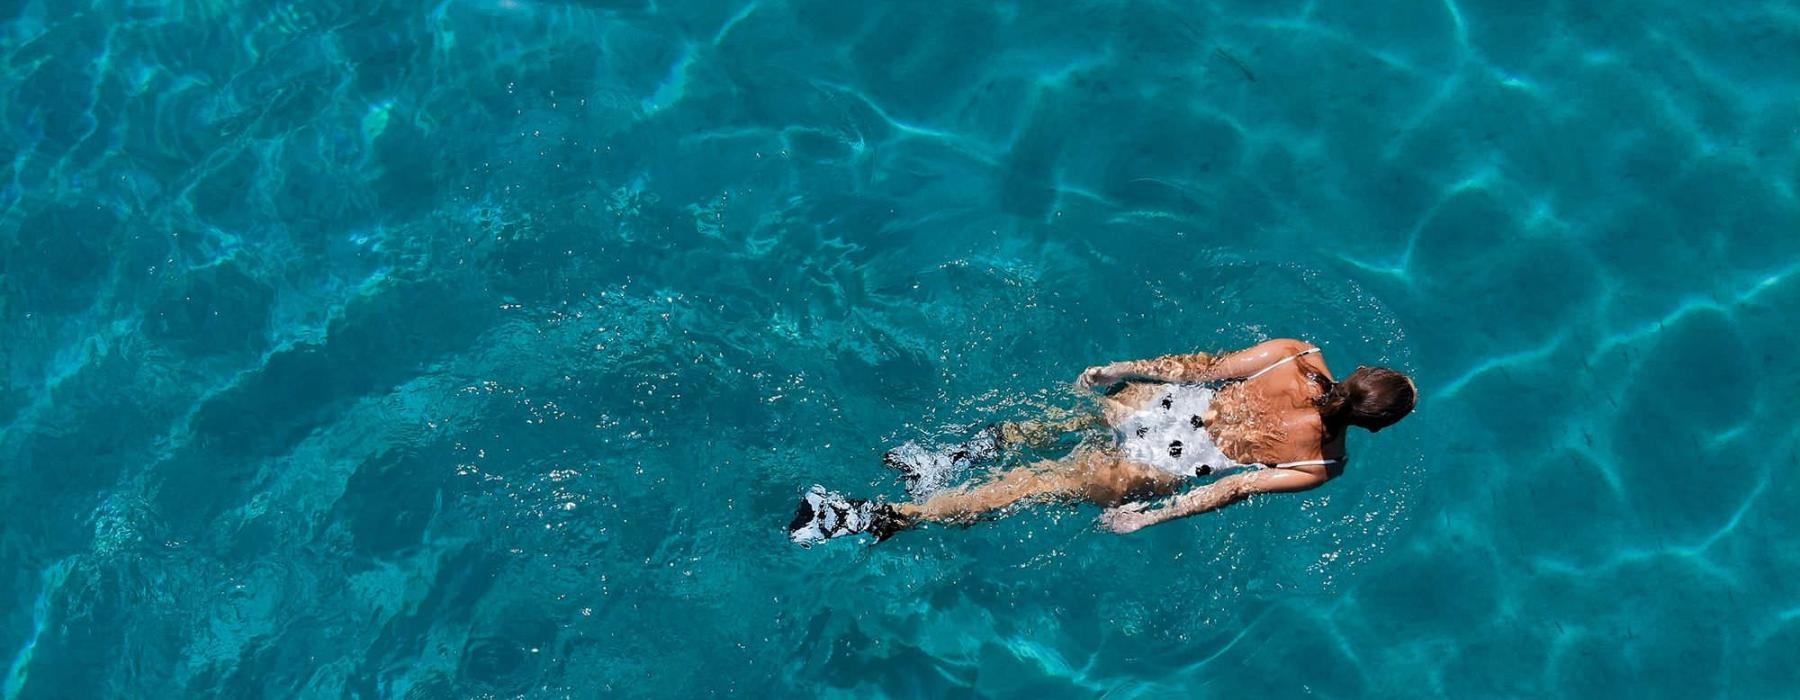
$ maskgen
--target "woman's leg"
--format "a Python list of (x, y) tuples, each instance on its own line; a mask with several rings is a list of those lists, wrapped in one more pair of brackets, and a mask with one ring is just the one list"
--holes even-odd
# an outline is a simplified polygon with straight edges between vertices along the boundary
[(1048, 446), (1067, 433), (1099, 426), (1116, 426), (1129, 416), (1163, 395), (1169, 388), (1168, 384), (1147, 382), (1132, 382), (1110, 396), (1099, 398), (1099, 413), (1089, 410), (1083, 411), (1059, 410), (1050, 412), (1040, 419), (995, 424), (994, 428), (1004, 445), (1021, 444), (1036, 448)]
[(969, 524), (990, 513), (996, 512), (1025, 500), (1060, 501), (1072, 500), (1080, 495), (1081, 482), (1066, 464), (1070, 458), (1055, 462), (1042, 462), (1036, 465), (1011, 470), (994, 479), (978, 485), (970, 485), (939, 492), (921, 502), (896, 504), (893, 509), (910, 525), (931, 522)]
[(804, 495), (788, 528), (791, 541), (804, 546), (843, 535), (872, 532), (879, 540), (923, 522), (968, 523), (1026, 500), (1067, 501), (1084, 500), (1106, 506), (1177, 491), (1182, 480), (1144, 465), (1123, 460), (1109, 450), (1082, 447), (1061, 460), (1040, 462), (1030, 467), (1012, 470), (986, 483), (945, 490), (938, 487), (972, 463), (996, 455), (1002, 447), (1020, 444), (1041, 447), (1065, 434), (1103, 422), (1112, 425), (1160, 393), (1159, 384), (1135, 384), (1102, 401), (1102, 414), (1070, 412), (1033, 421), (999, 424), (982, 433), (989, 438), (986, 445), (965, 444), (942, 454), (930, 453), (908, 442), (909, 450), (890, 451), (883, 461), (907, 474), (914, 495), (933, 494), (918, 502), (898, 504), (847, 498), (816, 485)]
[(1121, 458), (1107, 450), (1083, 448), (1060, 460), (1041, 462), (1033, 466), (1011, 470), (986, 483), (939, 492), (923, 501), (897, 504), (847, 498), (817, 485), (804, 495), (788, 528), (791, 541), (804, 546), (845, 535), (872, 533), (879, 542), (898, 532), (928, 522), (969, 524), (1026, 501), (1057, 502), (1086, 501), (1109, 507), (1177, 492), (1185, 479)]
[(1032, 448), (1044, 448), (1052, 445), (1066, 434), (1082, 430), (1098, 424), (1100, 417), (1091, 412), (1082, 412), (1062, 410), (1049, 413), (1038, 419), (994, 424), (994, 431), (1002, 445), (1007, 447), (1021, 445)]
[[(964, 444), (947, 447), (938, 452), (948, 459), (978, 461), (996, 456), (1002, 450), (1018, 446), (1038, 449), (1052, 446), (1066, 434), (1103, 425), (1116, 425), (1124, 418), (1158, 396), (1166, 389), (1166, 385), (1154, 383), (1132, 383), (1113, 395), (1100, 399), (1100, 411), (1052, 408), (1039, 418), (1029, 420), (995, 423)], [(890, 451), (885, 459), (889, 465), (904, 469), (907, 458), (898, 448)]]
[(1009, 471), (990, 481), (938, 493), (921, 502), (893, 505), (893, 511), (903, 519), (906, 526), (929, 522), (968, 524), (988, 515), (1025, 501), (1056, 502), (1088, 501), (1104, 505), (1115, 505), (1130, 499), (1170, 493), (1178, 488), (1180, 480), (1149, 467), (1122, 460), (1109, 451), (1080, 449), (1067, 457)]
[(904, 475), (910, 492), (917, 498), (944, 490), (977, 465), (988, 463), (1003, 457), (1008, 451), (1022, 446), (1037, 449), (1051, 447), (1064, 435), (1098, 424), (1101, 418), (1091, 411), (1052, 410), (1039, 419), (991, 424), (962, 443), (933, 447), (928, 447), (909, 441), (886, 452), (882, 460), (884, 465), (899, 471)]

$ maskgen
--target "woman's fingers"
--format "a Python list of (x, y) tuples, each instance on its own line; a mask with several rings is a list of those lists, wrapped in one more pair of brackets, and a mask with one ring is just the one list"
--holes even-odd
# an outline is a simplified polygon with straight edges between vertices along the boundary
[[(1130, 504), (1126, 506), (1110, 508), (1103, 512), (1099, 519), (1099, 524), (1105, 529), (1118, 534), (1128, 534), (1144, 527), (1147, 523), (1147, 517), (1139, 511), (1143, 504)], [(1131, 508), (1130, 505), (1136, 505), (1138, 508)]]

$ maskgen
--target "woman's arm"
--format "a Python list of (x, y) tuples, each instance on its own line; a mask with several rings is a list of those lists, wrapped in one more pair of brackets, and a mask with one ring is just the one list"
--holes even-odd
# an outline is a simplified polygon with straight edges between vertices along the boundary
[(1123, 381), (1134, 381), (1180, 383), (1201, 383), (1248, 376), (1282, 359), (1312, 347), (1299, 340), (1279, 339), (1264, 342), (1243, 350), (1218, 355), (1203, 353), (1164, 356), (1153, 359), (1121, 362), (1090, 368), (1082, 373), (1077, 382), (1084, 387), (1108, 386)]
[(1168, 355), (1146, 360), (1118, 362), (1087, 368), (1076, 381), (1084, 388), (1103, 387), (1126, 381), (1147, 382), (1203, 382), (1209, 380), (1200, 378), (1212, 375), (1212, 369), (1222, 356), (1203, 353), (1181, 355)]
[(1229, 476), (1171, 499), (1162, 506), (1152, 509), (1142, 502), (1107, 509), (1100, 518), (1102, 527), (1119, 534), (1126, 534), (1148, 526), (1225, 507), (1259, 493), (1283, 493), (1309, 490), (1326, 482), (1328, 478), (1304, 471), (1270, 468)]

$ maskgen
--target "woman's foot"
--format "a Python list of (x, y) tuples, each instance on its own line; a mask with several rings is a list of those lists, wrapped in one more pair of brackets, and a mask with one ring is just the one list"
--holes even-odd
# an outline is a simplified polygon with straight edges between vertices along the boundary
[(917, 499), (939, 491), (958, 480), (973, 465), (994, 459), (1001, 454), (1002, 440), (997, 426), (988, 426), (964, 443), (932, 449), (925, 448), (911, 441), (888, 451), (883, 458), (884, 465), (902, 472), (909, 492)]
[(883, 541), (907, 526), (911, 522), (887, 503), (858, 499), (849, 499), (838, 493), (827, 491), (823, 486), (815, 485), (804, 495), (788, 528), (790, 540), (804, 548), (835, 537), (865, 533), (874, 534), (876, 543)]

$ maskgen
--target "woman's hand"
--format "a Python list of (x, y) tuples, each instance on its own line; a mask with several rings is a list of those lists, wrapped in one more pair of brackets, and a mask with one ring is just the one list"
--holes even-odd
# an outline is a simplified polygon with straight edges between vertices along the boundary
[(1154, 513), (1145, 511), (1150, 504), (1142, 502), (1135, 502), (1104, 510), (1098, 521), (1102, 528), (1117, 534), (1128, 534), (1160, 521)]
[(1107, 365), (1090, 367), (1081, 373), (1076, 382), (1079, 387), (1089, 389), (1100, 387), (1108, 387), (1121, 381), (1125, 375), (1119, 363), (1112, 363)]

